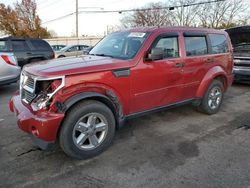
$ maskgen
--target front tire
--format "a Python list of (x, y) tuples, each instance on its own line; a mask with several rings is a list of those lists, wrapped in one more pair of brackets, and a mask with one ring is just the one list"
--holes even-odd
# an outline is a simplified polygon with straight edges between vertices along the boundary
[(224, 86), (222, 82), (218, 80), (214, 80), (209, 86), (201, 102), (200, 106), (198, 106), (198, 111), (211, 115), (212, 114), (214, 114), (218, 112), (222, 103), (224, 95)]
[(114, 137), (115, 131), (115, 119), (113, 114), (111, 110), (104, 104), (98, 101), (88, 100), (77, 104), (68, 112), (62, 125), (59, 135), (59, 142), (61, 147), (66, 154), (72, 157), (79, 159), (85, 159), (93, 157), (100, 154), (110, 146)]

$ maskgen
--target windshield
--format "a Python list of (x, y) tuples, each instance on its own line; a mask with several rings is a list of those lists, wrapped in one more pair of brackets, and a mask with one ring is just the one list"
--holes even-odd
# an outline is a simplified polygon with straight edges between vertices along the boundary
[(132, 59), (137, 53), (142, 46), (144, 42), (149, 34), (150, 33), (142, 32), (116, 32), (118, 33), (114, 33), (107, 36), (103, 39), (91, 50), (89, 54), (91, 55), (102, 56), (106, 56), (121, 59)]

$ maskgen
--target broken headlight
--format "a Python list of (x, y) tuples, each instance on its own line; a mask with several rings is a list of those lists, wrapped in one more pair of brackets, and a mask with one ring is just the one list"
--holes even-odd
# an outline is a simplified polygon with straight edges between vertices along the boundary
[(33, 110), (36, 111), (41, 109), (45, 109), (49, 106), (53, 96), (56, 93), (64, 86), (64, 77), (59, 77), (61, 78), (45, 79), (37, 79), (36, 81), (36, 85), (35, 90), (36, 96), (34, 100), (32, 101), (31, 105)]

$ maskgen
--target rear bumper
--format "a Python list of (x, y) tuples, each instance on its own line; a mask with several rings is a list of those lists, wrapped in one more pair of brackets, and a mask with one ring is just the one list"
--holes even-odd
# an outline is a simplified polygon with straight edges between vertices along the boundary
[(234, 81), (250, 81), (250, 67), (234, 66), (233, 71), (234, 77)]
[(35, 143), (37, 145), (42, 149), (47, 149), (55, 142), (57, 138), (57, 134), (60, 124), (64, 117), (64, 113), (54, 113), (46, 111), (40, 112), (35, 112), (27, 106), (25, 106), (22, 102), (20, 97), (18, 93), (17, 95), (13, 96), (9, 103), (9, 105), (10, 111), (15, 112), (17, 119), (17, 123), (19, 127), (19, 128), (28, 133), (32, 136), (32, 139)]

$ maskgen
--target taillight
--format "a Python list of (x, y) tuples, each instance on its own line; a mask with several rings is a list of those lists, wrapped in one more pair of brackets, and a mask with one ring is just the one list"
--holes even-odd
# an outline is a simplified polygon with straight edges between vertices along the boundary
[(17, 66), (14, 62), (11, 61), (8, 55), (1, 55), (2, 59), (8, 64), (10, 65)]

